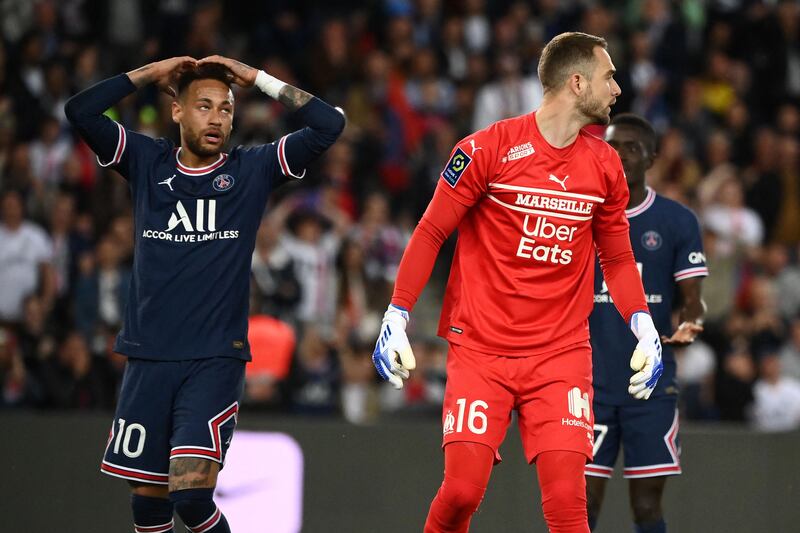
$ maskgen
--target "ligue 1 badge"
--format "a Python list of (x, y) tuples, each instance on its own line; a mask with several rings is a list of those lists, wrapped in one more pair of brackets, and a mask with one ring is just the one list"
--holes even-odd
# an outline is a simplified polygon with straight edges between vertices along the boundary
[(234, 185), (234, 179), (231, 175), (225, 174), (220, 175), (216, 176), (213, 182), (213, 188), (218, 191), (223, 192), (229, 189)]

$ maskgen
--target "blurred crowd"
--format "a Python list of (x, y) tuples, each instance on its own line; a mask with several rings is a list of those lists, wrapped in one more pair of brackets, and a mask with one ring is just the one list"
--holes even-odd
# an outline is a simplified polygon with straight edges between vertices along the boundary
[[(126, 359), (111, 350), (123, 313), (131, 272), (134, 227), (127, 183), (112, 170), (102, 168), (66, 122), (63, 107), (68, 97), (102, 79), (164, 57), (187, 54), (198, 58), (218, 53), (242, 60), (347, 110), (348, 125), (341, 139), (310, 169), (305, 179), (278, 189), (265, 212), (252, 262), (251, 340), (255, 360), (248, 370), (245, 404), (250, 408), (311, 415), (343, 416), (354, 423), (368, 423), (387, 413), (438, 416), (444, 389), (446, 345), (433, 335), (453, 242), (446, 245), (425, 296), (412, 317), (410, 332), (419, 366), (403, 391), (394, 391), (377, 380), (369, 358), (402, 252), (434, 189), (440, 171), (458, 139), (497, 120), (534, 111), (542, 97), (535, 69), (543, 44), (561, 31), (578, 30), (606, 37), (623, 92), (613, 112), (634, 111), (653, 121), (660, 135), (659, 156), (647, 179), (654, 190), (693, 207), (702, 224), (710, 276), (703, 282), (708, 311), (704, 335), (694, 345), (678, 353), (683, 417), (695, 420), (745, 421), (762, 430), (800, 428), (800, 6), (794, 1), (717, 0), (512, 1), (506, 0), (239, 1), (143, 0), (0, 0), (0, 406), (112, 409)], [(300, 126), (281, 106), (257, 91), (238, 90), (232, 144), (267, 143)], [(146, 87), (108, 111), (116, 121), (149, 135), (178, 138), (166, 96)]]

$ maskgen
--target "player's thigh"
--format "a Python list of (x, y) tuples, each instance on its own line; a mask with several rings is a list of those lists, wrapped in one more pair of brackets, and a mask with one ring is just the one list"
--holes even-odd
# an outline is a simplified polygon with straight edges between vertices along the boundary
[(447, 362), (447, 379), (443, 409), (443, 446), (453, 442), (473, 442), (486, 445), (493, 450), (497, 463), (501, 460), (498, 449), (505, 436), (509, 424), (514, 402), (514, 398), (505, 381), (504, 362), (507, 358), (483, 354), (458, 345), (450, 344)]
[(181, 467), (179, 472), (184, 475), (194, 471), (215, 480), (216, 474), (222, 466), (237, 422), (239, 405), (244, 385), (245, 361), (231, 358), (209, 358), (184, 362), (185, 376), (173, 403), (173, 426), (170, 456), (172, 462)]
[(556, 450), (574, 451), (585, 455), (588, 460), (592, 459), (594, 437), (593, 432), (593, 414), (592, 405), (593, 397), (591, 367), (591, 349), (588, 341), (554, 353), (526, 358), (525, 366), (517, 375), (517, 380), (523, 387), (518, 398), (519, 424), (527, 460), (532, 463), (541, 452)]
[(135, 359), (129, 359), (126, 364), (123, 380), (115, 414), (101, 466), (103, 473), (140, 483), (167, 485), (170, 447), (169, 440), (172, 429), (171, 412), (177, 368), (176, 363)]
[(607, 479), (612, 477), (621, 442), (621, 435), (619, 421), (619, 407), (593, 402), (594, 425), (593, 423), (594, 433), (593, 458), (586, 466), (585, 470), (586, 476)]
[(677, 404), (677, 398), (673, 396), (657, 397), (621, 407), (620, 414), (620, 422), (625, 466), (623, 475), (627, 478), (645, 478), (680, 474), (680, 447), (678, 434), (679, 426)]

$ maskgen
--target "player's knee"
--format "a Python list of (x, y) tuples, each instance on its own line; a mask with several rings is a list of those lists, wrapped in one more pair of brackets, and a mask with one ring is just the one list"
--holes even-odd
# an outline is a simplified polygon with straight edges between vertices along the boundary
[(661, 504), (659, 499), (650, 494), (632, 495), (631, 502), (634, 519), (635, 523), (651, 523), (661, 520), (662, 516)]
[(542, 503), (543, 509), (546, 515), (550, 512), (557, 512), (562, 509), (583, 509), (585, 512), (587, 505), (587, 496), (582, 486), (569, 479), (562, 479), (553, 481), (542, 487)]
[(193, 528), (200, 524), (208, 523), (216, 519), (219, 512), (213, 500), (214, 489), (189, 489), (170, 492), (169, 497), (173, 504), (175, 511), (181, 519), (188, 527)]
[(486, 488), (478, 486), (461, 479), (448, 476), (446, 476), (439, 491), (439, 498), (442, 502), (455, 509), (472, 512), (476, 511), (482, 501)]
[(133, 494), (146, 497), (167, 499), (169, 495), (168, 487), (163, 485), (159, 485), (129, 481), (128, 483)]

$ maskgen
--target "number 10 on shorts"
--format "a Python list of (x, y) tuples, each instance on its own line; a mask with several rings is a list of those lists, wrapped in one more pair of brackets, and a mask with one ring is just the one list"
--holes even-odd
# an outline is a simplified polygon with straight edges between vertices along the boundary
[(467, 409), (467, 398), (460, 398), (455, 401), (458, 407), (456, 416), (450, 409), (444, 417), (443, 430), (443, 434), (446, 435), (454, 432), (459, 433), (463, 432), (465, 417), (467, 429), (474, 434), (482, 434), (486, 432), (488, 423), (486, 413), (478, 409), (488, 410), (488, 404), (482, 400), (476, 400), (470, 403)]

